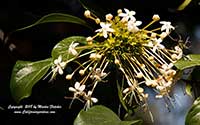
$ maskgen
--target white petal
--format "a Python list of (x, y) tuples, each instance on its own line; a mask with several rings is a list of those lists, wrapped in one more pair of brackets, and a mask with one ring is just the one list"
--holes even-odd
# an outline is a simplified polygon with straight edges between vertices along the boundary
[(124, 11), (127, 13), (129, 13), (129, 10), (125, 8), (124, 7)]
[(57, 65), (59, 63), (57, 58), (56, 60), (55, 58), (54, 63), (55, 64)]
[(91, 96), (92, 95), (92, 91), (88, 91), (88, 96)]
[(114, 32), (114, 29), (110, 28), (108, 28), (107, 31), (110, 32)]
[(137, 26), (141, 25), (143, 23), (140, 21), (136, 21), (135, 24)]
[(123, 90), (124, 95), (125, 94), (131, 89), (127, 88)]
[(161, 28), (161, 32), (162, 31), (166, 29), (166, 26), (164, 24)]
[(73, 45), (73, 49), (74, 48), (80, 44), (78, 43), (74, 43)]
[(69, 87), (69, 91), (74, 92), (76, 92), (76, 89), (72, 87)]
[(160, 24), (164, 24), (162, 25), (166, 24), (166, 21), (160, 21)]
[(106, 27), (106, 24), (103, 22), (101, 22), (100, 25), (102, 28)]
[(74, 86), (76, 90), (77, 89), (78, 90), (80, 86), (80, 83), (78, 82), (76, 82)]
[(81, 85), (78, 90), (82, 92), (82, 90), (83, 92), (86, 86), (85, 85)]
[(165, 45), (159, 44), (158, 48), (159, 46), (159, 49), (164, 49), (166, 47), (164, 46)]
[(104, 31), (103, 34), (104, 38), (107, 38), (108, 37), (107, 32)]
[(62, 60), (62, 58), (61, 54), (58, 58), (58, 59), (59, 64)]
[(96, 32), (102, 32), (102, 29), (98, 29), (96, 30), (94, 31)]
[(62, 67), (63, 67), (67, 64), (65, 62), (61, 62), (60, 65)]
[(159, 44), (160, 43), (162, 42), (162, 39), (160, 38), (156, 40)]
[(121, 13), (117, 16), (122, 17), (126, 17), (128, 15), (124, 13)]
[(136, 18), (133, 16), (132, 17), (131, 15), (130, 20), (134, 22), (136, 21)]
[(61, 76), (63, 73), (63, 72), (62, 68), (58, 68), (58, 71)]
[(91, 98), (92, 102), (97, 103), (98, 101), (98, 99), (93, 97)]
[(72, 55), (77, 55), (79, 53), (74, 49), (71, 50)]
[(133, 16), (134, 15), (137, 13), (134, 11), (130, 11), (129, 14)]

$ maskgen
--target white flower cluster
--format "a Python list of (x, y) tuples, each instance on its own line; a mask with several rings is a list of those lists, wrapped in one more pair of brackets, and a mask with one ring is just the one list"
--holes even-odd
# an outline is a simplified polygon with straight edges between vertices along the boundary
[[(155, 29), (147, 30), (152, 24), (160, 20), (160, 18), (158, 14), (153, 15), (152, 20), (150, 23), (143, 27), (142, 27), (142, 21), (138, 21), (135, 16), (136, 12), (135, 11), (131, 11), (125, 8), (124, 11), (120, 9), (117, 11), (118, 15), (114, 17), (111, 13), (107, 14), (104, 22), (94, 16), (87, 10), (84, 15), (88, 18), (93, 20), (100, 25), (100, 29), (95, 30), (96, 34), (94, 36), (90, 36), (85, 39), (89, 44), (81, 46), (77, 43), (72, 42), (66, 52), (74, 56), (74, 60), (83, 57), (87, 60), (83, 62), (78, 62), (79, 66), (70, 74), (66, 75), (66, 80), (71, 80), (75, 75), (77, 71), (80, 76), (80, 80), (76, 80), (74, 87), (69, 87), (69, 91), (74, 93), (73, 99), (78, 99), (86, 102), (84, 107), (87, 109), (95, 103), (97, 103), (98, 99), (92, 96), (93, 93), (98, 83), (103, 82), (110, 72), (108, 68), (110, 64), (115, 65), (118, 71), (122, 73), (128, 84), (123, 85), (121, 89), (123, 96), (123, 100), (130, 105), (134, 104), (134, 100), (139, 104), (146, 104), (148, 96), (148, 92), (146, 94), (142, 85), (146, 85), (147, 87), (151, 87), (158, 93), (155, 98), (161, 98), (165, 96), (169, 97), (169, 93), (174, 83), (174, 77), (176, 74), (173, 63), (182, 58), (183, 52), (177, 43), (177, 45), (171, 47), (167, 47), (163, 44), (164, 40), (175, 28), (171, 24), (171, 22), (165, 21), (160, 21), (161, 26)], [(54, 61), (55, 66), (53, 70), (58, 73), (62, 75), (63, 74), (63, 70), (66, 66), (66, 62), (62, 62), (62, 58), (60, 57)], [(79, 46), (86, 49), (83, 54), (77, 51)], [(103, 39), (96, 39), (98, 37), (103, 37)]]
[[(125, 13), (121, 12), (123, 11), (121, 10), (118, 11), (118, 16), (123, 18), (120, 20), (125, 23), (127, 23), (127, 28), (129, 32), (134, 32), (132, 33), (139, 31), (138, 25), (139, 26), (143, 23), (140, 21), (136, 21), (136, 18), (133, 16), (137, 13), (134, 11), (129, 11), (129, 10), (125, 8), (125, 10), (124, 8)], [(101, 28), (95, 31), (101, 33), (105, 39), (106, 38), (107, 38), (109, 33), (112, 33), (116, 31), (112, 28), (112, 24), (111, 24), (107, 22), (100, 22), (100, 24)], [(171, 25), (171, 22), (165, 21), (160, 21), (160, 24), (162, 24), (161, 29), (161, 31), (165, 31), (166, 34), (169, 34), (171, 30), (172, 30), (176, 29)], [(159, 15), (155, 14), (153, 17), (154, 20), (156, 21), (160, 19)], [(111, 20), (113, 16), (111, 15), (113, 14), (108, 14), (106, 15), (107, 19), (106, 17), (107, 20)]]

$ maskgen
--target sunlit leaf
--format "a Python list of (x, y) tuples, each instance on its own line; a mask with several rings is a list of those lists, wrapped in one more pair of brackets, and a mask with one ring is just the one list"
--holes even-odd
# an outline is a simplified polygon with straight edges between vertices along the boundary
[(39, 61), (34, 62), (22, 61), (17, 61), (13, 69), (10, 83), (10, 87), (12, 96), (13, 97), (15, 101), (19, 103), (22, 99), (30, 96), (32, 91), (32, 87), (46, 74), (49, 69), (51, 65), (51, 59), (48, 59)]
[(141, 124), (141, 120), (129, 121), (121, 121), (119, 117), (111, 110), (108, 108), (104, 106), (98, 105), (99, 106), (94, 106), (90, 109), (87, 111), (83, 111), (82, 109), (76, 118), (74, 122), (74, 125), (139, 125)]
[(66, 23), (73, 23), (81, 25), (88, 27), (89, 27), (85, 21), (75, 16), (69, 15), (70, 14), (56, 13), (52, 13), (44, 16), (34, 23), (30, 25), (16, 30), (17, 31), (24, 30), (40, 24), (47, 23), (65, 22)]
[(184, 2), (176, 9), (180, 11), (185, 9), (185, 7), (187, 7), (192, 0), (184, 0)]
[(190, 109), (186, 116), (185, 125), (200, 125), (200, 98), (197, 98)]
[[(62, 57), (64, 61), (65, 59), (65, 61), (70, 59), (74, 57), (74, 55), (72, 55), (72, 54), (68, 52), (69, 47), (73, 41), (73, 43), (79, 43), (79, 45), (84, 45), (88, 42), (86, 42), (86, 38), (82, 36), (74, 36), (66, 38), (61, 41), (56, 45), (55, 46), (53, 49), (51, 54), (52, 54), (53, 59), (57, 59), (61, 54)], [(76, 49), (76, 50), (79, 54), (83, 49)]]
[(174, 64), (178, 69), (183, 70), (187, 68), (193, 67), (196, 66), (200, 66), (200, 54), (192, 54), (188, 55), (185, 57), (179, 60)]

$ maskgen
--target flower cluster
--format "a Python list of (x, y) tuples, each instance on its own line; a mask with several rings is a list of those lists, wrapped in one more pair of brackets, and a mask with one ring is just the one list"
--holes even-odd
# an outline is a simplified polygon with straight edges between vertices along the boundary
[[(161, 21), (159, 22), (161, 26), (157, 28), (148, 30), (149, 26), (156, 22), (160, 21), (160, 18), (158, 14), (153, 15), (152, 20), (148, 25), (142, 27), (142, 21), (136, 20), (135, 16), (136, 12), (126, 9), (122, 10), (120, 9), (116, 12), (119, 13), (115, 17), (111, 14), (107, 14), (105, 17), (105, 21), (102, 21), (94, 15), (87, 10), (84, 15), (88, 18), (94, 20), (102, 28), (97, 29), (95, 35), (87, 37), (86, 40), (88, 43), (87, 47), (89, 47), (88, 51), (84, 54), (80, 55), (79, 56), (76, 50), (76, 47), (80, 47), (78, 43), (72, 43), (69, 48), (69, 52), (79, 58), (86, 55), (89, 55), (87, 60), (84, 62), (70, 74), (68, 74), (65, 78), (70, 81), (77, 71), (82, 78), (80, 82), (76, 82), (74, 88), (70, 86), (69, 91), (74, 93), (74, 98), (78, 98), (82, 97), (86, 102), (86, 106), (87, 108), (98, 101), (97, 99), (91, 96), (94, 90), (98, 83), (102, 82), (104, 78), (108, 76), (109, 72), (109, 68), (108, 68), (110, 64), (115, 65), (118, 69), (118, 71), (122, 73), (128, 84), (122, 87), (123, 99), (128, 104), (132, 105), (135, 100), (138, 104), (142, 103), (146, 103), (148, 97), (148, 93), (145, 93), (144, 88), (141, 86), (145, 85), (154, 89), (157, 93), (156, 98), (161, 98), (164, 96), (169, 96), (169, 93), (174, 83), (173, 79), (176, 73), (173, 64), (175, 62), (181, 58), (183, 53), (181, 48), (175, 42), (175, 46), (167, 47), (163, 44), (164, 39), (175, 29), (171, 24), (171, 22), (165, 21)], [(59, 64), (58, 71), (62, 75), (61, 69)], [(104, 38), (99, 41), (95, 39), (100, 37)]]

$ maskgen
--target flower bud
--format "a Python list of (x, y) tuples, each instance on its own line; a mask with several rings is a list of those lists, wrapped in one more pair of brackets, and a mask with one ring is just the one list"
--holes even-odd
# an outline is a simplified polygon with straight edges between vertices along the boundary
[(81, 75), (84, 75), (85, 71), (85, 69), (84, 71), (83, 69), (79, 71), (80, 76)]
[(140, 72), (136, 74), (137, 79), (138, 78), (142, 78), (143, 76), (144, 75)]
[(146, 93), (145, 95), (144, 93), (144, 98), (148, 98), (149, 95)]
[(140, 64), (140, 66), (143, 70), (145, 67), (145, 65), (144, 64)]
[(118, 9), (117, 13), (119, 14), (122, 13), (122, 9)]
[(140, 87), (137, 88), (137, 89), (139, 93), (143, 93), (144, 91), (144, 89)]
[(125, 94), (131, 89), (127, 88), (124, 90), (123, 91), (124, 95)]
[(96, 56), (97, 59), (101, 59), (102, 55), (98, 54)]
[(86, 41), (89, 42), (93, 40), (93, 38), (89, 36), (89, 37), (86, 38)]
[(156, 21), (160, 20), (160, 18), (158, 14), (154, 14), (152, 18), (155, 22)]
[(96, 18), (95, 21), (97, 24), (100, 24), (100, 19), (98, 18)]
[(148, 57), (149, 61), (153, 61), (154, 59), (154, 57), (152, 56), (150, 56)]
[(66, 75), (66, 78), (67, 80), (71, 80), (72, 78), (72, 74), (68, 74), (70, 75)]
[(93, 42), (92, 43), (93, 39), (92, 37), (91, 37), (87, 37), (86, 40), (90, 46)]
[(153, 38), (157, 38), (156, 37), (157, 34), (153, 32), (152, 34), (151, 32), (151, 37)]
[(117, 64), (119, 64), (121, 62), (117, 59), (115, 59), (114, 63)]
[(163, 39), (167, 36), (167, 33), (166, 32), (162, 32), (160, 35), (160, 38)]
[(110, 21), (111, 19), (112, 21), (113, 15), (111, 14), (107, 14), (106, 16), (106, 20)]
[(97, 54), (95, 53), (91, 53), (89, 58), (92, 59), (96, 59), (97, 58)]
[(89, 10), (87, 10), (84, 12), (84, 16), (88, 18), (92, 15), (91, 14)]
[(172, 54), (171, 57), (173, 60), (177, 60), (177, 55), (176, 54)]

